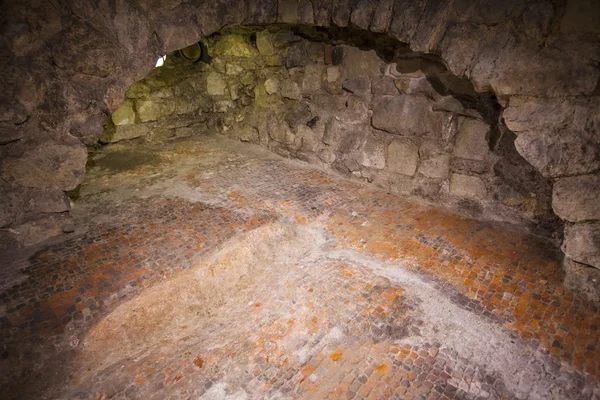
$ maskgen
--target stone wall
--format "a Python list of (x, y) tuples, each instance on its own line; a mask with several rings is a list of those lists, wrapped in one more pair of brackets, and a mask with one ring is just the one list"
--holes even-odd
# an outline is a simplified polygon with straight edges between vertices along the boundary
[[(266, 147), (283, 155), (331, 167), (338, 171), (373, 183), (391, 192), (414, 195), (435, 203), (445, 205), (474, 217), (529, 224), (533, 227), (554, 227), (555, 217), (551, 210), (551, 185), (515, 151), (513, 135), (500, 121), (493, 96), (482, 97), (467, 83), (455, 84), (456, 80), (440, 62), (411, 53), (393, 56), (391, 62), (384, 62), (375, 50), (364, 50), (337, 40), (327, 40), (338, 44), (309, 40), (305, 37), (315, 32), (293, 30), (286, 26), (271, 26), (267, 29), (237, 29), (223, 32), (202, 40), (209, 62), (189, 63), (171, 54), (165, 66), (156, 69), (128, 89), (125, 102), (113, 114), (101, 142), (112, 142), (139, 137), (155, 140), (212, 132), (218, 132)], [(352, 43), (353, 31), (336, 33)], [(469, 106), (480, 108), (485, 116)], [(365, 37), (358, 35), (354, 43)]]
[[(564, 250), (568, 256), (567, 266), (576, 265), (590, 279), (600, 266), (593, 255), (600, 254), (597, 224), (600, 218), (598, 78), (600, 55), (600, 3), (592, 0), (489, 1), (389, 0), (273, 0), (157, 1), (153, 0), (77, 1), (55, 0), (5, 0), (0, 14), (2, 83), (0, 109), (0, 195), (4, 200), (0, 206), (0, 235), (4, 248), (33, 243), (70, 228), (67, 222), (68, 202), (60, 193), (75, 188), (85, 178), (86, 144), (95, 143), (103, 133), (102, 123), (122, 102), (127, 88), (150, 72), (158, 56), (186, 46), (229, 26), (282, 24), (351, 29), (380, 35), (403, 44), (415, 53), (436, 55), (454, 76), (468, 79), (477, 92), (493, 91), (503, 109), (501, 119), (516, 136), (516, 150), (545, 177), (555, 182), (551, 203), (556, 214), (567, 223)], [(380, 169), (381, 157), (352, 164), (350, 168), (377, 182), (391, 164), (385, 145), (386, 168)], [(392, 102), (380, 93), (375, 98), (390, 107), (411, 107), (418, 97), (405, 93)], [(460, 171), (449, 177), (449, 194), (473, 176)], [(269, 140), (280, 144), (282, 150), (299, 153), (288, 136)], [(347, 108), (363, 109), (366, 101), (353, 92)], [(494, 165), (495, 172), (509, 177), (513, 161)], [(501, 123), (490, 141), (501, 146), (504, 131)], [(428, 137), (420, 132), (411, 143), (420, 150)], [(325, 126), (317, 127), (329, 141), (338, 129), (332, 124), (325, 135)], [(346, 161), (332, 158), (330, 151), (315, 152), (336, 165)], [(38, 233), (35, 240), (23, 240), (30, 226)], [(340, 141), (350, 149), (372, 145)], [(423, 174), (418, 168), (429, 149), (423, 148), (415, 174)], [(284, 124), (277, 115), (267, 125)], [(326, 85), (336, 83), (334, 69)], [(397, 190), (411, 186), (396, 181)], [(322, 144), (334, 153), (336, 144)], [(400, 151), (403, 145), (393, 145), (392, 153)], [(293, 137), (303, 136), (292, 128)], [(464, 120), (477, 118), (460, 114)], [(281, 87), (290, 96), (296, 95)]]

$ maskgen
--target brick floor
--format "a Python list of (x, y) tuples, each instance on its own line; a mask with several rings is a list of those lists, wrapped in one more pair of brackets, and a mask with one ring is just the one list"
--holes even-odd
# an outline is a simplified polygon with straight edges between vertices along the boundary
[[(571, 291), (564, 290), (559, 250), (550, 242), (512, 227), (476, 221), (326, 173), (314, 167), (274, 156), (260, 149), (215, 138), (197, 138), (160, 145), (114, 145), (102, 150), (91, 168), (74, 209), (79, 228), (71, 239), (51, 246), (26, 259), (19, 260), (0, 277), (2, 312), (0, 318), (3, 348), (2, 365), (6, 398), (234, 398), (354, 399), (591, 398), (600, 394), (599, 309)], [(178, 277), (206, 267), (205, 260), (244, 233), (275, 222), (319, 230), (328, 240), (306, 258), (291, 261), (282, 268), (265, 265), (266, 276), (231, 294), (231, 301), (215, 306), (212, 315), (203, 317), (201, 328), (193, 318), (186, 322), (185, 334), (171, 333), (138, 353), (92, 373), (81, 370), (85, 338), (115, 310), (128, 313), (132, 299), (143, 298)], [(134, 151), (144, 155), (141, 162), (116, 169), (110, 159)], [(461, 345), (461, 334), (471, 346)]]

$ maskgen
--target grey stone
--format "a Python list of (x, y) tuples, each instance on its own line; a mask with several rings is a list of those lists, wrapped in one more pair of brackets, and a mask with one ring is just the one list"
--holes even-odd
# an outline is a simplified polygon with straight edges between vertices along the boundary
[(400, 93), (411, 95), (423, 95), (430, 99), (436, 100), (441, 97), (435, 90), (431, 85), (425, 76), (419, 77), (405, 77), (397, 78), (394, 82), (397, 89)]
[(285, 66), (288, 68), (303, 67), (307, 65), (310, 61), (307, 54), (304, 42), (298, 42), (288, 48), (287, 52), (285, 56)]
[(409, 176), (413, 176), (416, 171), (418, 163), (418, 149), (414, 144), (407, 140), (396, 139), (389, 144), (387, 151), (387, 169), (391, 172)]
[(365, 167), (376, 169), (384, 169), (386, 162), (386, 147), (380, 138), (370, 134), (367, 135), (361, 150), (358, 160), (359, 164)]
[(63, 235), (65, 226), (72, 224), (71, 218), (61, 215), (46, 215), (33, 219), (13, 228), (18, 234), (18, 241), (24, 246), (31, 246), (39, 243), (51, 238)]
[(410, 42), (417, 28), (420, 19), (427, 2), (426, 0), (396, 0), (394, 5), (393, 16), (389, 29), (390, 35), (400, 41), (406, 43)]
[(382, 74), (383, 63), (374, 50), (364, 51), (352, 46), (344, 46), (344, 58), (342, 64), (344, 68), (346, 76), (378, 76)]
[(268, 30), (264, 30), (256, 33), (256, 43), (258, 51), (261, 55), (270, 56), (276, 53), (273, 43), (271, 34)]
[(285, 80), (282, 85), (281, 90), (281, 95), (286, 98), (296, 100), (302, 100), (302, 93), (299, 85), (295, 82), (289, 80)]
[(322, 82), (324, 66), (321, 64), (310, 64), (305, 67), (305, 71), (304, 76), (302, 83), (302, 92), (306, 94), (314, 92), (320, 90)]
[(431, 106), (429, 102), (426, 98), (419, 96), (400, 95), (391, 97), (383, 96), (374, 99), (372, 123), (374, 127), (394, 134), (425, 136), (429, 134), (434, 135), (441, 133), (441, 122), (440, 117), (431, 111)]
[(545, 47), (540, 49), (536, 44), (522, 42), (513, 46), (507, 46), (499, 55), (495, 63), (490, 79), (490, 84), (496, 94), (501, 95), (525, 95), (541, 97), (554, 97), (568, 95), (589, 95), (595, 90), (600, 75), (600, 71), (589, 63), (583, 62), (575, 57), (570, 56), (558, 50)]
[(600, 223), (597, 222), (593, 223), (566, 224), (564, 233), (565, 237), (561, 248), (565, 255), (579, 263), (585, 264), (600, 269)]
[(140, 121), (143, 122), (156, 121), (162, 116), (170, 114), (165, 111), (161, 104), (156, 101), (150, 100), (140, 100), (142, 99), (136, 101), (136, 107)]
[(490, 126), (479, 120), (469, 118), (465, 118), (461, 124), (459, 132), (457, 136), (453, 154), (454, 156), (472, 160), (485, 160), (489, 153), (488, 134), (490, 130)]
[(450, 155), (443, 150), (437, 142), (433, 141), (424, 141), (419, 148), (419, 173), (429, 178), (439, 178), (444, 179), (448, 177), (449, 171)]
[(264, 86), (267, 93), (271, 95), (277, 93), (279, 89), (279, 81), (278, 79), (274, 77), (270, 77), (265, 81)]
[(351, 96), (346, 100), (345, 107), (341, 109), (336, 112), (336, 118), (345, 123), (352, 124), (362, 124), (360, 123), (368, 124), (370, 117), (370, 113), (369, 106), (368, 102), (356, 96)]
[(600, 106), (600, 100), (592, 98), (588, 99), (545, 99), (513, 97), (503, 114), (503, 118), (508, 128), (518, 134), (515, 144), (517, 151), (531, 164), (545, 176), (550, 177), (556, 177), (579, 174), (586, 174), (600, 170), (599, 144), (600, 140), (600, 116), (596, 111)]
[(227, 88), (227, 84), (220, 74), (213, 72), (207, 76), (206, 83), (206, 90), (208, 95), (215, 96), (221, 96), (226, 94)]
[(375, 10), (377, 6), (377, 2), (370, 0), (357, 0), (351, 13), (350, 18), (351, 23), (359, 28), (366, 30), (368, 29), (371, 23)]
[(600, 220), (600, 175), (595, 175), (586, 175), (560, 178), (554, 183), (552, 201), (552, 206), (554, 211), (561, 219), (572, 222), (578, 222), (590, 220)]
[(564, 284), (565, 288), (581, 293), (589, 300), (598, 304), (600, 304), (600, 272), (597, 268), (578, 263), (565, 256), (564, 262), (565, 276)]
[(297, 0), (279, 0), (278, 5), (278, 21), (289, 24), (299, 24), (298, 8), (298, 4)]
[(77, 139), (68, 134), (45, 141), (33, 140), (23, 140), (8, 150), (0, 165), (2, 177), (6, 181), (28, 187), (43, 188), (56, 188), (66, 191), (75, 189), (82, 181), (85, 175), (85, 167), (87, 159), (87, 151), (84, 145)]
[(336, 160), (336, 156), (332, 149), (326, 147), (317, 151), (317, 154), (320, 159), (324, 162), (328, 164), (332, 164)]
[(345, 79), (342, 83), (342, 88), (358, 96), (369, 96), (371, 93), (371, 79), (367, 76), (355, 76), (357, 77), (352, 77)]
[(391, 23), (393, 15), (394, 0), (380, 0), (377, 5), (369, 28), (370, 31), (375, 32), (382, 33), (387, 31)]
[(296, 105), (285, 113), (284, 118), (288, 124), (290, 128), (294, 129), (300, 125), (304, 125), (308, 122), (311, 117), (310, 109), (307, 104), (303, 103), (296, 103)]
[(433, 111), (442, 111), (451, 112), (459, 114), (464, 114), (464, 108), (458, 100), (451, 96), (445, 96), (433, 103), (432, 107)]
[(463, 198), (474, 199), (484, 199), (487, 194), (486, 188), (484, 182), (478, 176), (471, 176), (452, 173), (450, 177), (450, 193), (455, 196)]
[(398, 90), (395, 85), (393, 79), (389, 77), (384, 76), (382, 77), (377, 77), (373, 78), (371, 85), (372, 94), (377, 95), (398, 95)]

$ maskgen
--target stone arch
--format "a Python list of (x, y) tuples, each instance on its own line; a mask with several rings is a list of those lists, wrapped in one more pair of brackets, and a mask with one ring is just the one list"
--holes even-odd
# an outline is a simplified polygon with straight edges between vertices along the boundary
[(28, 8), (9, 0), (3, 8), (3, 87), (1, 104), (0, 171), (2, 178), (0, 191), (7, 200), (2, 207), (0, 225), (8, 229), (25, 225), (43, 237), (69, 229), (66, 214), (70, 206), (63, 192), (74, 189), (83, 179), (87, 154), (84, 146), (96, 142), (102, 132), (101, 125), (105, 118), (118, 107), (128, 86), (143, 77), (153, 66), (158, 56), (184, 47), (221, 29), (241, 25), (265, 25), (277, 23), (323, 27), (350, 27), (387, 36), (405, 44), (415, 53), (437, 55), (454, 75), (468, 78), (479, 92), (492, 91), (503, 108), (502, 117), (507, 127), (518, 135), (515, 144), (519, 153), (545, 177), (554, 180), (553, 209), (567, 224), (563, 249), (572, 268), (592, 271), (583, 265), (600, 268), (600, 162), (599, 93), (598, 88), (600, 53), (598, 20), (600, 8), (596, 3), (576, 0), (556, 2), (546, 1), (531, 4), (521, 0), (505, 2), (468, 1), (350, 0), (164, 1), (136, 1), (128, 0), (60, 3), (31, 0)]

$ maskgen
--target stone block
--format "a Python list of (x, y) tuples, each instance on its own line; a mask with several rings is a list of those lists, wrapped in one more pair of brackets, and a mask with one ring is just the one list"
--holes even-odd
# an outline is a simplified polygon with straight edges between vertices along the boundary
[(125, 100), (123, 103), (116, 111), (112, 113), (111, 118), (115, 126), (122, 125), (131, 124), (135, 123), (136, 114), (135, 114), (133, 101), (129, 100)]
[(46, 141), (29, 140), (23, 140), (5, 150), (0, 167), (2, 178), (9, 183), (15, 183), (22, 186), (40, 188), (56, 188), (66, 191), (75, 189), (82, 181), (85, 175), (85, 167), (87, 159), (87, 151), (84, 145), (77, 139), (69, 135), (63, 135)]
[(384, 76), (378, 77), (373, 78), (371, 85), (372, 94), (377, 95), (398, 95), (398, 90), (396, 87), (392, 78)]
[(416, 171), (418, 163), (418, 149), (414, 144), (407, 140), (396, 139), (390, 143), (387, 150), (387, 169), (391, 172), (409, 176), (413, 176)]
[(371, 82), (370, 77), (366, 76), (357, 76), (355, 77), (350, 77), (344, 80), (342, 84), (342, 88), (358, 96), (371, 96)]
[(476, 199), (480, 200), (486, 197), (487, 193), (485, 185), (481, 178), (474, 176), (463, 175), (452, 173), (450, 177), (450, 194), (458, 197), (472, 199)]
[(383, 63), (374, 50), (364, 51), (352, 46), (345, 46), (344, 51), (344, 56), (342, 64), (345, 71), (345, 76), (349, 77), (354, 76), (378, 76), (382, 74), (382, 69)]
[(271, 95), (277, 93), (279, 89), (279, 81), (278, 79), (274, 77), (270, 77), (265, 81), (264, 86), (267, 93)]
[(211, 72), (207, 77), (206, 82), (206, 90), (208, 95), (215, 96), (222, 96), (226, 94), (227, 90), (227, 84), (220, 74), (215, 72)]
[(440, 117), (431, 111), (431, 106), (428, 100), (421, 96), (400, 95), (391, 97), (383, 96), (379, 97), (374, 100), (372, 121), (373, 127), (395, 134), (424, 136), (428, 134), (441, 134), (441, 122)]
[(302, 92), (308, 94), (317, 91), (321, 89), (323, 74), (324, 66), (321, 64), (310, 64), (305, 67), (305, 71), (302, 83)]
[(281, 95), (286, 98), (294, 100), (302, 100), (302, 93), (299, 85), (295, 82), (288, 80), (283, 82), (281, 89)]
[(377, 137), (372, 135), (368, 135), (361, 150), (360, 156), (358, 157), (358, 161), (362, 166), (375, 169), (384, 169), (386, 164), (385, 151), (385, 146), (382, 140)]
[(275, 48), (273, 44), (272, 34), (267, 30), (264, 30), (256, 33), (256, 45), (258, 50), (261, 55), (270, 56), (274, 55), (276, 52)]
[(585, 264), (600, 269), (600, 222), (592, 223), (566, 224), (564, 232), (564, 240), (561, 248), (565, 255), (579, 263)]
[(418, 169), (421, 174), (429, 178), (439, 178), (444, 179), (448, 177), (449, 171), (450, 155), (441, 148), (437, 142), (431, 141), (426, 141), (419, 147), (419, 156), (420, 160)]
[(475, 119), (468, 118), (464, 118), (457, 136), (453, 154), (456, 157), (473, 160), (478, 160), (480, 161), (486, 159), (489, 153), (488, 134), (490, 130), (490, 126), (483, 122)]
[(552, 206), (554, 211), (561, 219), (572, 222), (578, 222), (592, 220), (600, 220), (600, 174), (593, 174), (560, 178), (556, 180), (553, 187)]

